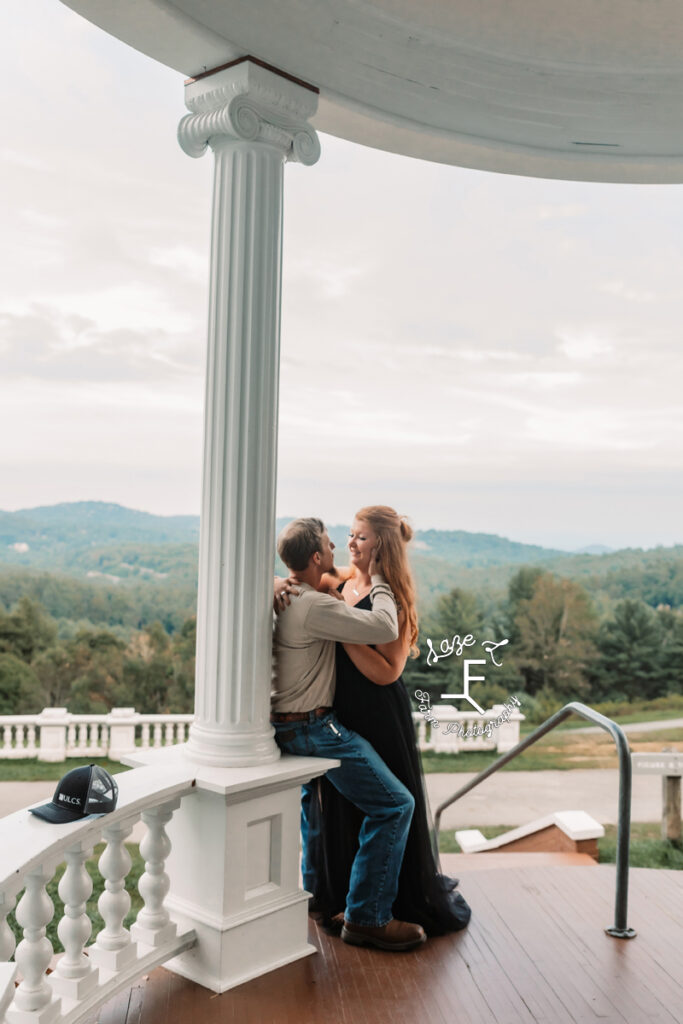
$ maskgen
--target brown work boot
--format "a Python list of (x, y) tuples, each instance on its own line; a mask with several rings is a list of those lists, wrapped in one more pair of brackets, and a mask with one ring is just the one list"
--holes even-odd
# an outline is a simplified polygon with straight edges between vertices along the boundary
[(342, 912), (334, 915), (330, 918), (321, 920), (321, 926), (326, 933), (330, 935), (337, 936), (341, 935), (342, 930), (344, 923), (344, 913)]
[(341, 933), (342, 940), (350, 944), (361, 946), (371, 946), (390, 951), (403, 951), (411, 949), (426, 941), (426, 934), (421, 926), (393, 919), (383, 927), (370, 927), (351, 923), (345, 919)]

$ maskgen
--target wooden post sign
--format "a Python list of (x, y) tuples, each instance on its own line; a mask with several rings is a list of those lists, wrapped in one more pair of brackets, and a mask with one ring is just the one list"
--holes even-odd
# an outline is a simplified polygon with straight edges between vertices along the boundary
[(632, 764), (634, 772), (646, 774), (658, 774), (662, 776), (662, 839), (681, 840), (681, 777), (683, 773), (683, 753), (665, 750), (659, 753), (632, 753)]

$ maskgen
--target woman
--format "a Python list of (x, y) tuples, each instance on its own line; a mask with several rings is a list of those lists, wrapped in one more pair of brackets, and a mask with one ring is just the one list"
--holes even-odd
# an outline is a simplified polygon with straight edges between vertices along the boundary
[[(338, 570), (338, 577), (323, 577), (323, 583), (351, 606), (371, 609), (369, 564), (374, 550), (376, 562), (396, 597), (399, 612), (399, 638), (394, 642), (377, 646), (337, 644), (335, 711), (343, 724), (366, 738), (415, 798), (415, 809), (401, 870), (398, 895), (393, 908), (395, 918), (420, 924), (430, 936), (464, 928), (470, 918), (470, 908), (455, 888), (456, 882), (440, 874), (432, 849), (423, 777), (408, 694), (400, 677), (410, 652), (417, 656), (416, 642), (418, 634), (414, 584), (407, 556), (407, 545), (414, 533), (407, 521), (388, 506), (369, 506), (358, 511), (349, 535), (350, 568)], [(323, 777), (310, 810), (310, 835), (321, 835), (308, 852), (317, 881), (313, 902), (328, 924), (344, 910), (352, 861), (356, 853), (362, 814)]]

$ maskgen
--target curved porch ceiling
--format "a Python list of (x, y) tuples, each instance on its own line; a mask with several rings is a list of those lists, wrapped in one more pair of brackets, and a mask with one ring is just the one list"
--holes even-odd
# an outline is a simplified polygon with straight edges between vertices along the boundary
[(314, 123), (318, 130), (370, 146), (434, 161), (493, 171), (544, 177), (615, 182), (683, 182), (683, 3), (675, 0), (371, 0), (61, 0), (75, 11), (140, 51), (190, 77), (248, 54), (320, 88), (320, 105)]

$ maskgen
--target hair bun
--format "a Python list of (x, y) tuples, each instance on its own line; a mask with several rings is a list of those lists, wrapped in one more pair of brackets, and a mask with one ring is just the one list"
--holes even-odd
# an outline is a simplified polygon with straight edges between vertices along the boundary
[(403, 539), (407, 544), (413, 537), (414, 533), (412, 528), (407, 520), (404, 516), (400, 516), (400, 532)]

